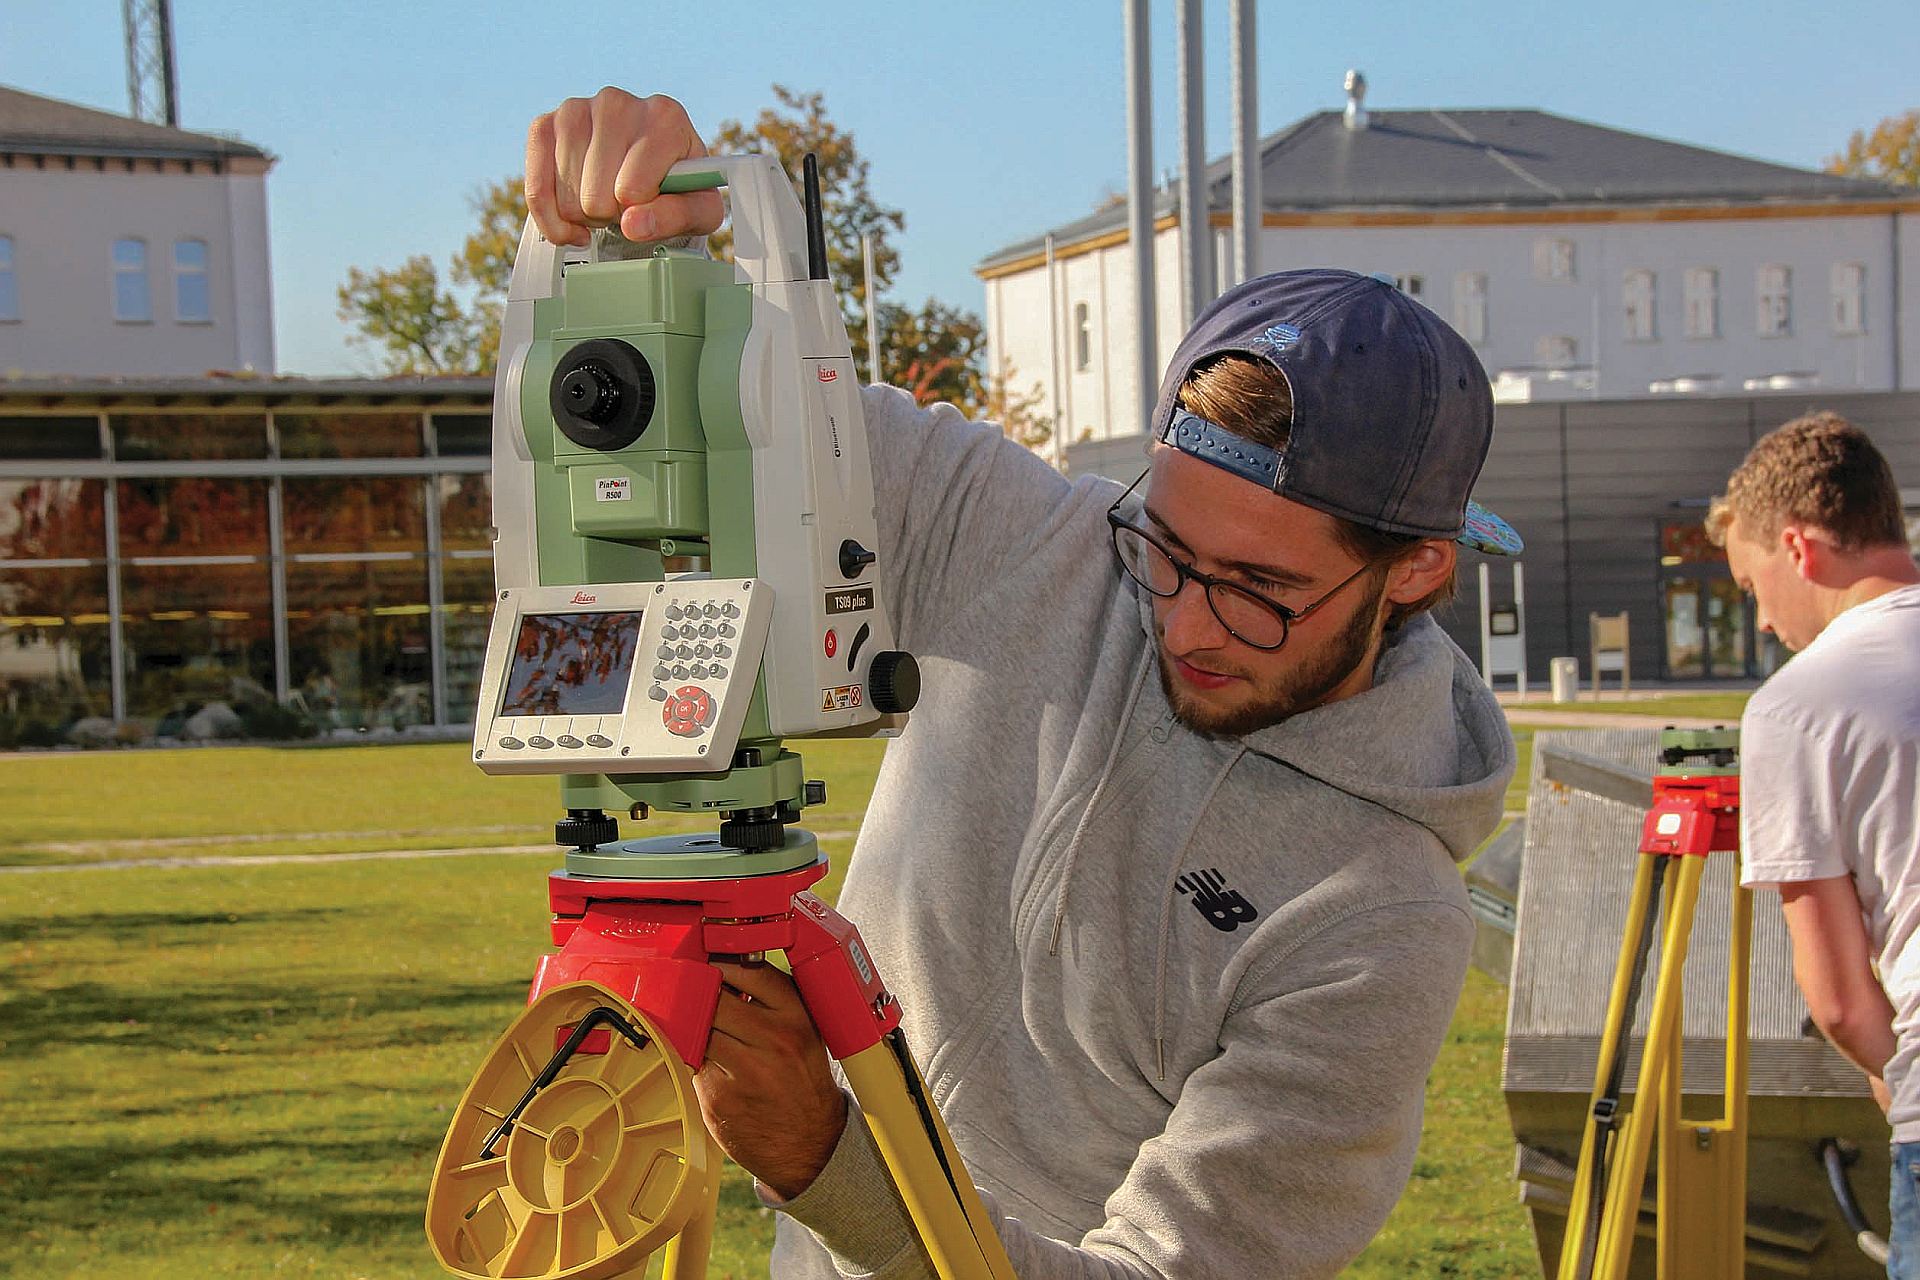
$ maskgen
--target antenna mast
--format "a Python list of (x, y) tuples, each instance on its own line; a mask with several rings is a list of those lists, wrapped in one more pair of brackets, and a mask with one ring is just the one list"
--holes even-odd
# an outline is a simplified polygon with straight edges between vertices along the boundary
[(178, 99), (170, 0), (122, 0), (130, 115), (136, 119), (179, 127)]

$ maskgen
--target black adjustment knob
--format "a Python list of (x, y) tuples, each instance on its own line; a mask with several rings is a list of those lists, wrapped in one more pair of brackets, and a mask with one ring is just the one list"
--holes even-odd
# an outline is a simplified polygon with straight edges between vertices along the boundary
[(737, 819), (722, 821), (719, 832), (719, 840), (722, 845), (746, 851), (778, 848), (785, 843), (785, 827), (776, 817), (767, 820)]
[(805, 805), (811, 806), (824, 804), (827, 800), (827, 788), (824, 780), (806, 780), (804, 785), (803, 800)]
[(902, 651), (882, 651), (874, 656), (869, 672), (870, 699), (876, 709), (887, 714), (908, 713), (917, 703), (921, 689), (919, 668), (912, 654)]
[(618, 838), (618, 821), (601, 810), (569, 810), (569, 816), (557, 822), (555, 828), (555, 843), (588, 851)]
[(846, 539), (841, 545), (838, 558), (840, 570), (843, 576), (849, 579), (857, 578), (867, 566), (872, 565), (877, 558), (876, 553), (867, 549), (853, 539)]
[(569, 348), (556, 363), (550, 386), (549, 407), (557, 426), (566, 437), (582, 447), (609, 452), (628, 447), (644, 433), (652, 418), (657, 395), (656, 379), (646, 358), (630, 344), (617, 339), (591, 339)]

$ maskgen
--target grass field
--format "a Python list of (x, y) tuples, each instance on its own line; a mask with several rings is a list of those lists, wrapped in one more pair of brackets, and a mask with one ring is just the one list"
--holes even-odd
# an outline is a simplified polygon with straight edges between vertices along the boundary
[[(420, 1227), (426, 1181), (451, 1107), (488, 1046), (520, 1006), (534, 959), (547, 948), (543, 878), (554, 857), (499, 852), (449, 858), (52, 870), (0, 877), (0, 1099), (0, 1276), (399, 1278), (436, 1276)], [(246, 749), (0, 759), (0, 864), (540, 842), (552, 817), (549, 782), (478, 779), (458, 745), (285, 751)], [(1428, 1125), (1406, 1198), (1350, 1277), (1510, 1277), (1534, 1273), (1530, 1238), (1510, 1180), (1511, 1145), (1497, 1083), (1505, 989), (1473, 973), (1429, 1086)], [(870, 794), (879, 745), (837, 742), (809, 749), (810, 772), (828, 779), (831, 806), (809, 814), (814, 830), (852, 832)], [(737, 1173), (726, 1186), (713, 1276), (761, 1275), (772, 1224)], [(822, 843), (843, 864), (852, 839), (833, 835)], [(1631, 703), (1646, 714), (1692, 714)]]

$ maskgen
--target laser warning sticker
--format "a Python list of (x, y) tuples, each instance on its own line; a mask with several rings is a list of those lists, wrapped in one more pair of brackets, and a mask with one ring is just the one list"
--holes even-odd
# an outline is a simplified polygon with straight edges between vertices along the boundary
[(864, 701), (863, 685), (854, 684), (823, 689), (822, 694), (821, 709), (822, 713), (843, 710), (856, 709), (862, 706)]
[(596, 502), (631, 501), (631, 479), (626, 477), (595, 478), (595, 498)]

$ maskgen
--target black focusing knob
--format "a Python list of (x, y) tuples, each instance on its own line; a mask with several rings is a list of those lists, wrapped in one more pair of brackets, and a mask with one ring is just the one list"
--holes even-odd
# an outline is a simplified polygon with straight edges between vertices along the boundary
[(884, 714), (896, 714), (908, 712), (916, 705), (920, 694), (920, 671), (912, 654), (902, 651), (882, 651), (874, 656), (869, 672), (869, 683), (872, 705)]
[(558, 360), (550, 384), (549, 408), (557, 426), (568, 439), (583, 447), (603, 451), (625, 449), (645, 432), (653, 415), (657, 394), (656, 380), (647, 359), (634, 347), (619, 339), (591, 339), (569, 348)]
[(877, 557), (876, 553), (863, 547), (860, 543), (852, 539), (847, 539), (842, 542), (838, 556), (839, 568), (844, 577), (851, 579), (857, 578), (866, 567), (874, 563)]
[(573, 416), (604, 427), (616, 417), (620, 402), (620, 390), (611, 371), (598, 362), (587, 362), (569, 371), (561, 381), (561, 391), (564, 402)]

